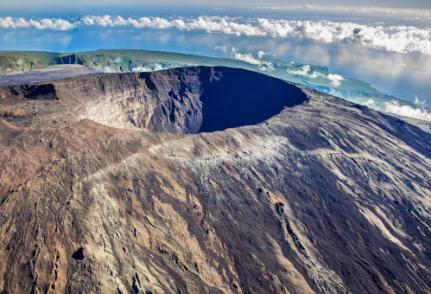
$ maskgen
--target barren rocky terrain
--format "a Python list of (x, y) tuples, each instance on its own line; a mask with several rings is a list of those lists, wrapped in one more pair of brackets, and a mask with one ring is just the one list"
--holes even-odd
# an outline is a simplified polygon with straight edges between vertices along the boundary
[(96, 73), (25, 83), (3, 83), (0, 89), (0, 293), (430, 293), (431, 286), (431, 135), (403, 121), (352, 103), (254, 72), (221, 67), (189, 67), (145, 73), (103, 74)]

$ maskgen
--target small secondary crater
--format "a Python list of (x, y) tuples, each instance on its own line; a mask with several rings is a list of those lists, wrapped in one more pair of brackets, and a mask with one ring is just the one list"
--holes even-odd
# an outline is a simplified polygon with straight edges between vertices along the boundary
[(72, 258), (75, 260), (83, 260), (84, 258), (84, 249), (85, 248), (81, 247), (79, 249), (75, 251), (72, 255)]

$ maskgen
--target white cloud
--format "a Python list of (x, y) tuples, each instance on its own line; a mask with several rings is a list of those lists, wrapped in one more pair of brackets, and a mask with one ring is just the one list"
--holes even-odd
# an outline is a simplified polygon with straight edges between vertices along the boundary
[(312, 71), (310, 65), (303, 65), (301, 68), (297, 69), (289, 69), (286, 71), (290, 74), (296, 75), (298, 76), (302, 76), (313, 79), (321, 78), (325, 78), (329, 80), (330, 84), (335, 88), (336, 88), (340, 87), (342, 82), (345, 78), (338, 74), (330, 74), (326, 75), (321, 73), (317, 71)]
[(413, 118), (426, 121), (431, 121), (431, 112), (424, 108), (410, 106), (410, 105), (401, 104), (398, 100), (392, 100), (384, 103), (384, 111), (390, 113), (395, 114), (401, 116)]
[(324, 75), (316, 71), (313, 71), (310, 75), (309, 73), (309, 77), (313, 79), (320, 78), (320, 77), (324, 77)]
[(82, 20), (85, 25), (114, 26), (124, 26), (128, 25), (138, 28), (169, 29), (173, 28), (190, 31), (201, 30), (213, 33), (217, 32), (237, 36), (268, 36), (276, 38), (286, 38), (295, 37), (315, 40), (327, 43), (340, 42), (357, 43), (367, 47), (405, 53), (416, 51), (426, 54), (431, 54), (431, 29), (422, 29), (411, 26), (370, 26), (347, 22), (318, 21), (273, 19), (260, 18), (256, 19), (241, 19), (226, 17), (201, 17), (189, 19), (175, 18), (171, 19), (156, 17), (128, 18), (105, 16), (87, 16)]
[(368, 107), (373, 107), (375, 104), (375, 100), (374, 100), (370, 98), (370, 99), (367, 100), (362, 103), (364, 105)]
[[(136, 66), (131, 69), (132, 72), (150, 72), (155, 71), (172, 68), (183, 66), (185, 66), (186, 65), (176, 64), (167, 64), (153, 63), (155, 64), (151, 64), (143, 66)], [(111, 73), (119, 72), (119, 69), (115, 67), (105, 66), (101, 66), (103, 67), (99, 67), (96, 69), (102, 72)], [(119, 61), (115, 60), (113, 61), (117, 62)]]
[(416, 94), (415, 97), (414, 104), (417, 106), (421, 107), (425, 107), (426, 105), (426, 101), (425, 99), (421, 100)]
[(25, 28), (34, 28), (40, 30), (56, 30), (65, 31), (70, 30), (76, 27), (76, 24), (64, 19), (50, 18), (45, 18), (40, 20), (36, 20), (30, 19), (28, 20), (21, 17), (17, 18), (7, 17), (0, 17), (0, 28), (8, 29)]
[[(257, 57), (250, 53), (243, 53), (239, 52), (237, 48), (233, 47), (231, 49), (232, 58), (238, 60), (254, 65), (258, 66), (260, 70), (266, 71), (268, 70), (270, 71), (274, 69), (273, 65), (271, 62), (263, 60), (261, 59), (267, 54), (263, 51), (258, 51), (257, 56)], [(218, 49), (224, 51), (222, 52), (227, 52), (227, 48), (223, 47), (215, 47)]]
[(319, 72), (315, 71), (311, 71), (311, 66), (309, 65), (304, 65), (299, 69), (295, 69), (297, 70), (292, 69), (288, 69), (287, 72), (290, 74), (301, 76), (305, 76), (309, 78), (314, 79), (322, 77), (325, 77), (325, 75)]
[(256, 65), (260, 65), (262, 61), (261, 60), (256, 58), (250, 53), (242, 53), (238, 52), (236, 48), (232, 48), (232, 57), (237, 60), (243, 61), (250, 64)]
[(258, 58), (261, 59), (267, 54), (263, 51), (258, 51), (257, 54)]
[(163, 64), (155, 63), (155, 64), (144, 66), (138, 66), (133, 68), (132, 71), (135, 72), (149, 72), (172, 68), (177, 67), (180, 65)]
[(303, 65), (302, 68), (296, 70), (290, 69), (286, 71), (289, 73), (295, 75), (304, 76), (308, 76), (310, 71), (310, 65)]
[(267, 36), (275, 38), (304, 38), (329, 43), (355, 43), (366, 47), (403, 53), (418, 52), (431, 55), (431, 28), (419, 28), (412, 26), (400, 26), (366, 25), (350, 22), (317, 21), (311, 20), (298, 20), (255, 18), (240, 18), (203, 16), (195, 18), (186, 18), (141, 17), (137, 18), (105, 15), (106, 16), (86, 16), (78, 20), (72, 21), (61, 19), (44, 19), (40, 20), (6, 17), (0, 18), (0, 28), (29, 28), (59, 30), (69, 30), (80, 26), (123, 27), (128, 26), (140, 29), (144, 28), (155, 29), (175, 29), (189, 31), (205, 31), (209, 33), (220, 33), (238, 36)]
[(341, 75), (335, 74), (328, 74), (327, 77), (329, 81), (330, 79), (332, 86), (337, 87), (341, 86), (341, 84), (344, 79)]

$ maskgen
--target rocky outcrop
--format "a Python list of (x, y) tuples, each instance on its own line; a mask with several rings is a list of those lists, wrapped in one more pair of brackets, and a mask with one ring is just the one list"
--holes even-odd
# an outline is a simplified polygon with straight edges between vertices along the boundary
[(28, 98), (16, 87), (1, 88), (0, 105), (24, 109), (25, 117), (4, 117), (0, 124), (0, 290), (5, 293), (47, 292), (54, 293), (257, 293), (426, 293), (431, 291), (431, 182), (431, 136), (408, 123), (342, 100), (257, 74), (239, 70), (197, 67), (142, 74), (95, 75), (49, 82), (53, 85), (56, 99)]

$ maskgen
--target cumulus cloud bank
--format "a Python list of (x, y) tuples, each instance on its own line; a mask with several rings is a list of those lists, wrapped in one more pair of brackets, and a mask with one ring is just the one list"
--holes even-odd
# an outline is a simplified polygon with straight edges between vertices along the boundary
[(431, 55), (431, 28), (420, 28), (412, 26), (397, 26), (365, 25), (352, 22), (342, 22), (257, 18), (243, 18), (204, 16), (193, 18), (183, 18), (141, 17), (137, 18), (105, 15), (106, 16), (85, 16), (78, 20), (54, 19), (44, 19), (40, 20), (6, 17), (0, 18), (0, 28), (12, 29), (17, 28), (29, 28), (59, 30), (68, 30), (83, 26), (116, 27), (133, 27), (139, 29), (147, 28), (152, 29), (175, 29), (185, 31), (204, 31), (210, 33), (222, 33), (226, 35), (283, 38), (298, 38), (309, 39), (329, 43), (355, 43), (366, 47), (402, 53), (418, 52)]
[(75, 28), (77, 24), (64, 19), (50, 18), (45, 18), (40, 20), (36, 20), (30, 19), (28, 20), (21, 17), (17, 18), (7, 17), (0, 17), (0, 28), (8, 29), (25, 28), (34, 28), (40, 30), (53, 30), (66, 31)]
[(397, 100), (381, 101), (377, 101), (371, 98), (364, 100), (353, 100), (354, 102), (359, 103), (368, 107), (391, 114), (407, 118), (411, 118), (419, 120), (431, 122), (431, 111), (423, 106), (415, 105), (411, 105)]
[(431, 112), (428, 110), (424, 108), (420, 107), (414, 107), (409, 105), (403, 104), (396, 100), (392, 100), (384, 103), (384, 111), (398, 115), (417, 119), (427, 121), (431, 121)]

